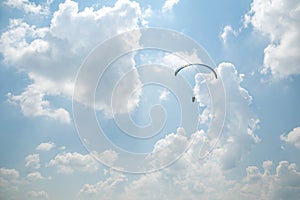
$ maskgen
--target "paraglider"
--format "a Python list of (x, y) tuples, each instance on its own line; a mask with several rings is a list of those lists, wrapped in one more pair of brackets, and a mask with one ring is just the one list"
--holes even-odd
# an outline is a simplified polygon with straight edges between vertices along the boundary
[[(188, 64), (178, 67), (175, 71), (175, 75), (176, 77), (178, 73), (183, 69), (190, 66), (200, 66), (205, 67), (209, 69), (213, 72), (216, 79), (217, 79), (217, 74), (214, 69), (207, 65), (199, 63), (194, 63), (192, 64)], [(194, 97), (192, 97), (192, 102), (194, 102), (196, 98)]]

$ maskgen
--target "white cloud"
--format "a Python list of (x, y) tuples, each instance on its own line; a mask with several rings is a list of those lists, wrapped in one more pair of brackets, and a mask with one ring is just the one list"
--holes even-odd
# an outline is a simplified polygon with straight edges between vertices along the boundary
[(151, 17), (152, 15), (153, 17), (153, 11), (150, 5), (148, 5), (148, 6), (142, 13), (143, 16), (141, 22), (142, 26), (147, 27), (148, 27), (148, 23), (147, 19)]
[(188, 145), (188, 139), (186, 136), (185, 130), (182, 128), (178, 128), (176, 133), (171, 133), (167, 135), (162, 139), (156, 142), (153, 148), (153, 152), (149, 155), (147, 159), (151, 160), (151, 161), (154, 166), (161, 167), (162, 162), (163, 163), (172, 163), (172, 161), (175, 161), (178, 157), (182, 155)]
[(294, 145), (296, 148), (300, 149), (300, 127), (297, 127), (295, 128), (286, 135), (284, 134), (280, 135), (280, 138), (281, 140)]
[(240, 186), (241, 191), (244, 197), (248, 199), (272, 199), (276, 200), (283, 199), (298, 199), (300, 196), (300, 173), (296, 171), (296, 164), (290, 164), (286, 161), (281, 161), (276, 168), (276, 171), (273, 175), (271, 171), (272, 161), (265, 161), (263, 164), (264, 171), (262, 174), (256, 166), (251, 166), (247, 168), (247, 175), (244, 180)]
[(7, 0), (3, 3), (6, 5), (12, 8), (20, 9), (26, 13), (39, 14), (47, 14), (49, 12), (47, 8), (40, 5), (37, 5), (33, 2), (28, 1), (30, 0)]
[(40, 167), (40, 159), (39, 154), (30, 154), (32, 155), (28, 155), (25, 159), (25, 167), (31, 170), (39, 169)]
[[(185, 51), (178, 52), (166, 53), (163, 58), (159, 63), (161, 63), (165, 65), (170, 66), (175, 69), (176, 69), (180, 66), (187, 64), (187, 62), (192, 63), (205, 63), (205, 61), (201, 59), (205, 58), (205, 53), (204, 53), (200, 56), (203, 58), (199, 58), (199, 54), (203, 53), (201, 52), (199, 52), (195, 49), (194, 49), (190, 51), (192, 52), (183, 52)], [(158, 58), (153, 58), (156, 59)]]
[[(19, 172), (15, 169), (0, 168), (0, 199), (48, 199), (48, 194), (47, 196), (45, 192), (39, 191), (41, 192), (35, 191), (29, 191), (27, 186), (32, 186), (36, 187), (35, 182), (36, 181), (46, 179), (51, 179), (51, 177), (46, 178), (42, 176), (40, 172), (36, 171), (28, 173), (25, 177), (20, 176)], [(27, 197), (23, 195), (27, 193)]]
[(225, 45), (227, 42), (227, 40), (230, 34), (232, 34), (236, 37), (238, 34), (238, 32), (233, 29), (230, 25), (226, 25), (223, 29), (223, 31), (220, 35), (220, 37)]
[[(213, 116), (211, 115), (212, 106), (210, 100), (212, 98), (221, 99), (221, 95), (225, 95), (226, 105), (226, 116), (220, 142), (223, 150), (222, 162), (224, 169), (230, 169), (236, 166), (242, 159), (244, 154), (249, 151), (250, 146), (260, 141), (259, 137), (254, 134), (254, 132), (258, 127), (259, 119), (254, 118), (249, 115), (249, 106), (252, 102), (252, 98), (248, 91), (241, 86), (243, 79), (243, 74), (239, 74), (233, 64), (229, 63), (221, 63), (216, 70), (218, 72), (219, 78), (223, 81), (225, 92), (219, 91), (223, 88), (214, 86), (216, 80), (213, 79), (209, 80), (201, 80), (200, 77), (196, 77), (196, 85), (195, 89), (196, 93), (196, 98), (205, 109), (200, 115), (200, 119), (204, 122), (209, 122)], [(222, 102), (217, 101), (214, 106), (215, 111), (222, 110), (223, 105)], [(206, 84), (211, 85), (212, 90), (208, 93)]]
[[(124, 191), (126, 196), (127, 196), (131, 199), (204, 199), (208, 198), (212, 199), (216, 199), (220, 198), (218, 191), (223, 187), (227, 187), (227, 183), (222, 173), (222, 169), (220, 163), (220, 158), (216, 152), (212, 153), (217, 158), (210, 157), (210, 159), (200, 162), (198, 158), (199, 157), (197, 149), (202, 141), (198, 140), (199, 143), (195, 142), (189, 150), (182, 155), (182, 157), (170, 166), (160, 171), (143, 175), (142, 175), (135, 180), (127, 183)], [(184, 137), (183, 135), (177, 138), (167, 137), (160, 142), (161, 143), (158, 148), (162, 148), (166, 143), (169, 150), (170, 148), (169, 154), (160, 155), (161, 158), (168, 159), (168, 156), (173, 154), (172, 149), (176, 151), (182, 147), (178, 141), (184, 141), (188, 139), (186, 137), (184, 140), (178, 139)], [(194, 134), (192, 137), (197, 137), (203, 135), (203, 130)]]
[(0, 168), (0, 175), (2, 178), (9, 179), (15, 179), (19, 178), (19, 172), (15, 169)]
[(27, 87), (25, 91), (19, 95), (13, 95), (10, 93), (8, 93), (9, 102), (17, 104), (20, 104), (21, 108), (22, 111), (25, 116), (42, 116), (51, 118), (57, 120), (59, 120), (64, 123), (70, 123), (71, 119), (70, 118), (69, 112), (62, 108), (54, 109), (53, 110), (50, 106), (50, 102), (49, 101), (44, 99), (46, 95), (46, 94), (44, 90), (39, 88), (37, 84), (32, 84)]
[(50, 166), (55, 166), (58, 170), (59, 173), (66, 174), (71, 174), (75, 171), (90, 172), (95, 172), (99, 169), (99, 164), (92, 156), (88, 154), (84, 155), (76, 152), (70, 153), (64, 153), (56, 155), (54, 159), (50, 160), (49, 165)]
[(18, 184), (20, 181), (19, 182), (20, 175), (18, 171), (16, 169), (0, 168), (0, 197), (1, 199), (5, 199), (10, 195), (8, 194), (12, 194), (19, 190)]
[[(40, 39), (45, 37), (47, 32), (49, 31), (48, 28), (38, 28), (33, 25), (32, 26), (26, 23), (21, 19), (10, 19), (8, 29), (7, 31), (1, 34), (0, 47), (1, 52), (4, 56), (4, 61), (9, 63), (23, 67), (21, 61), (25, 61), (24, 55), (27, 53), (39, 53), (41, 54), (47, 52), (48, 47), (47, 46), (47, 41)], [(28, 42), (29, 38), (33, 39), (32, 42)], [(29, 65), (25, 67), (31, 68), (29, 67), (33, 67)], [(28, 62), (32, 58), (29, 58), (29, 60), (26, 60)]]
[(36, 150), (43, 151), (48, 151), (52, 149), (56, 146), (53, 142), (47, 142), (39, 144), (36, 148)]
[[(231, 180), (227, 180), (222, 169), (220, 158), (222, 157), (222, 152), (218, 149), (212, 152), (208, 159), (201, 161), (198, 160), (198, 155), (197, 146), (201, 145), (202, 140), (197, 142), (199, 142), (185, 153), (182, 157), (169, 167), (159, 171), (139, 176), (134, 176), (134, 181), (129, 177), (125, 183), (125, 187), (120, 191), (112, 193), (113, 192), (108, 193), (108, 198), (113, 199), (113, 198), (117, 199), (123, 196), (125, 196), (131, 199), (209, 199), (240, 199), (241, 195), (238, 189), (233, 191), (229, 189), (233, 189), (238, 182)], [(94, 198), (101, 197), (101, 195), (105, 195), (105, 191), (101, 190), (96, 193), (93, 189)], [(163, 141), (170, 143), (174, 140), (167, 137)], [(199, 132), (194, 135), (195, 138), (201, 136), (204, 132)], [(169, 155), (162, 155), (161, 157), (166, 157)], [(177, 148), (179, 146), (177, 142)], [(85, 190), (81, 190), (82, 193)]]
[[(71, 99), (74, 87), (74, 82), (78, 68), (88, 54), (94, 47), (112, 36), (125, 31), (138, 28), (141, 22), (146, 23), (144, 18), (145, 14), (138, 3), (133, 1), (118, 1), (111, 7), (103, 7), (97, 10), (91, 7), (80, 11), (76, 2), (69, 0), (59, 4), (59, 9), (54, 13), (49, 26), (39, 27), (27, 23), (19, 19), (11, 19), (8, 30), (2, 33), (0, 41), (0, 50), (6, 63), (28, 74), (32, 82), (20, 95), (9, 94), (10, 101), (21, 105), (22, 112), (27, 116), (46, 116), (66, 123), (70, 123), (70, 117), (68, 111), (63, 108), (57, 108), (48, 101), (46, 97), (58, 97), (62, 96)], [(103, 91), (102, 97), (106, 97), (97, 102), (97, 108), (102, 109), (109, 113), (111, 101), (105, 98), (110, 97), (113, 80), (119, 80), (121, 75), (130, 69), (134, 68), (134, 63), (132, 58), (123, 59), (126, 65), (120, 65), (121, 67), (114, 70), (105, 84), (107, 89)], [(140, 83), (138, 75), (134, 73), (130, 80), (130, 84), (123, 84), (119, 87), (120, 95), (130, 96), (133, 87), (134, 90)], [(129, 106), (134, 107), (138, 103), (139, 95), (129, 98)], [(116, 98), (121, 101), (118, 105), (124, 106), (117, 109), (121, 112), (128, 111), (127, 106), (123, 103), (124, 98)], [(75, 99), (82, 103), (90, 103), (81, 98)], [(90, 80), (87, 79), (85, 86), (88, 88)]]
[(300, 43), (300, 32), (298, 27), (300, 27), (300, 8), (300, 2), (296, 0), (288, 0), (284, 1), (280, 0), (267, 1), (261, 0), (254, 0), (251, 5), (251, 9), (245, 17), (244, 22), (245, 26), (251, 23), (255, 30), (262, 32), (270, 39), (270, 44), (264, 49), (264, 68), (261, 72), (265, 74), (269, 72), (276, 78), (284, 78), (288, 76), (300, 74), (300, 55), (299, 57), (300, 47), (298, 44)]
[(104, 163), (108, 165), (112, 165), (118, 158), (118, 153), (112, 150), (107, 150), (103, 152), (99, 155), (99, 159)]
[(139, 199), (142, 197), (145, 199), (165, 199), (167, 198), (162, 198), (161, 194), (164, 192), (164, 193), (168, 192), (165, 190), (167, 186), (162, 186), (162, 173), (160, 172), (156, 172), (154, 173), (146, 174), (142, 176), (138, 179), (131, 182), (125, 187), (125, 192), (129, 200), (130, 199)]
[(36, 171), (34, 172), (32, 172), (28, 174), (26, 178), (30, 181), (41, 180), (45, 178), (45, 177), (42, 176), (40, 172)]
[[(96, 109), (103, 110), (107, 117), (111, 117), (113, 113), (116, 114), (121, 114), (128, 113), (134, 110), (138, 106), (139, 102), (139, 98), (141, 94), (142, 83), (139, 79), (139, 75), (137, 71), (134, 67), (134, 60), (128, 57), (124, 57), (119, 59), (119, 60), (110, 66), (110, 67), (102, 77), (101, 76), (100, 84), (96, 91), (95, 98), (98, 100), (95, 104)], [(90, 98), (85, 98), (92, 95), (80, 95), (84, 98), (77, 99), (78, 101), (92, 103)], [(86, 81), (86, 85), (81, 85), (87, 88), (92, 88), (92, 81), (90, 82)], [(90, 89), (86, 89), (85, 92), (95, 92)], [(122, 76), (124, 75), (132, 69), (128, 76)], [(136, 91), (133, 94), (132, 91)]]
[(32, 199), (37, 199), (41, 200), (45, 199), (49, 199), (49, 196), (47, 192), (45, 191), (30, 191), (26, 194)]
[(166, 0), (162, 8), (162, 11), (163, 13), (168, 11), (172, 10), (175, 5), (179, 3), (179, 0)]
[(171, 92), (166, 89), (164, 89), (161, 93), (159, 97), (160, 100), (163, 101), (167, 101), (169, 97), (170, 93)]
[(294, 164), (290, 164), (286, 161), (281, 161), (276, 168), (276, 172), (273, 172), (273, 161), (265, 161), (262, 166), (263, 172), (256, 166), (248, 166), (246, 169), (246, 176), (242, 176), (234, 179), (226, 177), (226, 173), (222, 168), (220, 164), (220, 158), (222, 154), (219, 148), (211, 154), (209, 158), (201, 162), (193, 157), (193, 147), (175, 163), (169, 167), (157, 172), (145, 174), (138, 176), (130, 176), (126, 177), (125, 174), (118, 173), (111, 175), (107, 178), (94, 184), (85, 184), (80, 191), (80, 196), (84, 199), (97, 199), (101, 198), (114, 199), (120, 199), (125, 196), (130, 199), (226, 199), (267, 199), (279, 199), (298, 199), (300, 194), (300, 173), (296, 170), (297, 166)]
[[(80, 197), (82, 197), (82, 199), (89, 199), (93, 198), (98, 199), (114, 199), (117, 194), (118, 197), (118, 192), (116, 193), (120, 188), (124, 187), (124, 185), (127, 181), (127, 179), (125, 175), (121, 173), (111, 170), (109, 172), (109, 177), (105, 179), (94, 184), (85, 184), (81, 190), (80, 191)], [(120, 194), (119, 198), (123, 196)]]

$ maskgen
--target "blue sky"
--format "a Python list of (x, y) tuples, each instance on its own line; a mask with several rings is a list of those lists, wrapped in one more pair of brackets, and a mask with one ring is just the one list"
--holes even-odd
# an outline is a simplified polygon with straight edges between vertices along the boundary
[[(161, 1), (56, 1), (6, 0), (0, 3), (0, 152), (0, 199), (7, 199), (224, 199), (300, 199), (300, 109), (299, 105), (300, 65), (299, 29), (300, 23), (300, 3), (295, 0), (204, 1), (171, 0)], [(173, 77), (174, 69), (187, 62), (204, 62), (214, 67), (220, 78), (214, 79), (207, 71), (183, 70), (179, 77)], [(158, 35), (147, 35), (147, 30), (138, 28), (156, 28)], [(203, 151), (211, 149), (210, 153), (200, 160)], [(119, 57), (108, 59), (120, 51), (124, 53)], [(193, 95), (197, 98), (195, 104), (190, 102)], [(152, 45), (157, 48), (143, 49)], [(169, 52), (157, 47), (165, 47)], [(130, 51), (136, 47), (141, 50)], [(98, 76), (101, 71), (106, 72)]]

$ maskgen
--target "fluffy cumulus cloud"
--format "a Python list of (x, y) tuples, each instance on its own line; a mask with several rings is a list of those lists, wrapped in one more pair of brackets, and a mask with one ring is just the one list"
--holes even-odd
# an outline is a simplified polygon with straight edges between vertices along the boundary
[(240, 186), (240, 190), (243, 196), (248, 199), (300, 199), (300, 173), (296, 169), (296, 164), (291, 164), (286, 161), (281, 161), (276, 168), (276, 170), (273, 174), (271, 170), (272, 165), (272, 161), (265, 161), (263, 164), (263, 168), (264, 170), (262, 174), (258, 168), (259, 167), (253, 166), (249, 166), (247, 169), (247, 175), (242, 181)]
[[(203, 130), (194, 134), (192, 137), (199, 139), (193, 142), (197, 146), (192, 146), (187, 152), (182, 155), (182, 157), (169, 167), (157, 172), (142, 175), (128, 184), (124, 189), (125, 194), (131, 199), (205, 199), (219, 199), (224, 196), (224, 192), (229, 189), (232, 185), (231, 181), (226, 179), (223, 173), (222, 168), (219, 162), (220, 156), (220, 151), (214, 151), (209, 160), (199, 161), (198, 148), (202, 141), (200, 138), (203, 136)], [(168, 140), (168, 142), (175, 141), (167, 137), (163, 140)]]
[(162, 8), (162, 12), (166, 12), (172, 10), (175, 5), (179, 3), (179, 0), (166, 0)]
[(171, 133), (167, 135), (162, 139), (156, 142), (153, 149), (153, 153), (149, 155), (148, 159), (152, 160), (151, 161), (153, 166), (162, 167), (161, 164), (164, 163), (172, 163), (172, 161), (175, 161), (178, 157), (182, 155), (182, 152), (184, 152), (186, 148), (189, 144), (188, 137), (187, 137), (183, 128), (178, 128), (176, 133)]
[[(45, 116), (59, 120), (65, 123), (70, 123), (70, 116), (68, 111), (64, 108), (57, 108), (46, 98), (51, 97), (58, 97), (62, 96), (71, 99), (74, 87), (75, 77), (80, 65), (91, 50), (98, 44), (116, 34), (139, 27), (141, 23), (145, 23), (144, 18), (145, 14), (138, 3), (133, 1), (118, 1), (111, 7), (103, 7), (97, 10), (88, 7), (79, 12), (78, 3), (70, 0), (68, 0), (63, 3), (59, 4), (59, 8), (52, 16), (51, 22), (48, 26), (40, 27), (28, 23), (20, 19), (11, 19), (7, 30), (1, 34), (0, 43), (0, 51), (6, 64), (26, 73), (32, 81), (22, 93), (18, 95), (8, 93), (9, 101), (20, 105), (25, 116)], [(131, 84), (123, 84), (120, 89), (122, 93), (130, 91), (140, 83), (137, 75), (131, 78)], [(119, 80), (124, 68), (116, 69), (108, 80)], [(16, 6), (23, 4), (34, 6), (35, 4), (26, 1), (6, 1), (15, 3), (8, 4)], [(108, 109), (111, 103), (104, 100), (97, 105), (99, 109)], [(113, 86), (109, 87), (112, 81), (105, 83), (108, 89), (104, 91), (104, 97), (109, 96)], [(131, 58), (128, 58), (125, 66), (129, 69), (135, 68)], [(136, 104), (138, 96), (131, 100)], [(85, 98), (78, 98), (77, 101), (83, 101)], [(88, 88), (89, 84), (88, 82), (84, 85)], [(121, 107), (120, 111), (125, 111)]]
[(47, 14), (49, 12), (47, 8), (48, 7), (42, 7), (41, 5), (37, 5), (33, 2), (26, 0), (8, 0), (4, 1), (4, 4), (12, 8), (20, 9), (26, 13), (39, 14)]
[(13, 95), (10, 93), (8, 93), (9, 101), (13, 103), (20, 104), (21, 108), (22, 111), (25, 116), (43, 116), (58, 120), (59, 120), (64, 123), (70, 123), (71, 119), (70, 118), (69, 112), (62, 108), (55, 109), (51, 108), (49, 100), (45, 100), (45, 96), (49, 93), (38, 85), (38, 83), (36, 83), (28, 86), (25, 91), (20, 94), (21, 95)]
[(36, 147), (36, 150), (43, 151), (48, 151), (52, 149), (56, 146), (53, 142), (44, 142), (40, 144)]
[(224, 44), (226, 44), (229, 36), (230, 35), (232, 34), (233, 35), (236, 37), (238, 34), (238, 32), (233, 29), (230, 25), (226, 25), (223, 29), (223, 31), (220, 35), (220, 37), (222, 40)]
[(36, 171), (34, 172), (32, 172), (28, 174), (26, 178), (30, 181), (32, 181), (41, 180), (45, 178), (45, 177), (42, 176), (40, 172)]
[[(212, 109), (221, 110), (223, 105), (221, 101), (214, 102), (213, 109), (210, 102), (210, 98), (222, 99), (223, 98), (217, 95), (225, 95), (225, 99), (226, 115), (221, 137), (219, 143), (222, 144), (223, 154), (221, 159), (223, 168), (226, 169), (230, 169), (234, 167), (243, 159), (243, 155), (249, 150), (252, 145), (260, 141), (259, 137), (253, 133), (258, 128), (259, 120), (249, 114), (249, 106), (252, 102), (252, 97), (246, 89), (241, 86), (243, 79), (243, 74), (239, 74), (233, 64), (229, 63), (221, 63), (216, 70), (223, 82), (225, 94), (221, 91), (220, 92), (221, 87), (213, 87), (217, 84), (214, 80), (208, 81), (200, 79), (196, 76), (196, 97), (201, 104), (204, 110), (200, 115), (200, 121), (205, 123), (214, 117), (209, 113), (212, 113)], [(212, 88), (208, 96), (207, 83)]]
[(261, 73), (266, 73), (271, 72), (272, 75), (277, 78), (283, 78), (292, 75), (300, 74), (300, 58), (299, 54), (300, 50), (300, 33), (299, 29), (300, 25), (300, 2), (296, 0), (276, 0), (270, 1), (258, 0), (254, 0), (251, 5), (251, 10), (246, 14), (244, 22), (246, 27), (249, 23), (254, 27), (254, 29), (263, 33), (270, 39), (270, 44), (264, 49), (264, 68)]
[(125, 196), (130, 199), (223, 199), (276, 199), (299, 199), (300, 195), (300, 172), (296, 170), (297, 166), (286, 161), (281, 161), (274, 169), (272, 161), (266, 161), (262, 163), (263, 172), (261, 172), (259, 166), (248, 166), (245, 171), (246, 175), (236, 179), (228, 178), (225, 173), (220, 164), (220, 157), (222, 154), (222, 150), (218, 149), (211, 154), (209, 159), (200, 161), (193, 158), (193, 146), (183, 157), (171, 166), (160, 171), (142, 175), (131, 175), (115, 172), (108, 177), (94, 184), (85, 184), (80, 191), (80, 196), (83, 199), (121, 199)]
[(71, 153), (71, 152), (67, 153), (64, 153), (56, 155), (54, 159), (50, 160), (49, 165), (49, 166), (53, 166), (57, 168), (58, 172), (64, 174), (71, 174), (75, 171), (88, 172), (95, 172), (99, 169), (99, 164), (92, 156), (88, 154), (84, 155), (76, 152)]
[(118, 153), (112, 150), (107, 150), (103, 152), (99, 155), (100, 160), (104, 163), (108, 165), (112, 165), (118, 158)]
[[(155, 172), (157, 173), (152, 173), (144, 175), (137, 179), (132, 181), (131, 183), (126, 186), (124, 190), (126, 194), (127, 194), (129, 199), (137, 199), (140, 197), (145, 197), (145, 199), (165, 199), (162, 195), (163, 193), (167, 193), (167, 191), (165, 191), (166, 187), (162, 187), (162, 181), (161, 183), (162, 173), (160, 172)], [(174, 190), (175, 192), (175, 187)]]
[(116, 172), (119, 175), (113, 175), (102, 181), (100, 181), (93, 185), (89, 184), (84, 185), (80, 192), (80, 196), (84, 199), (96, 199), (100, 197), (111, 199), (120, 199), (125, 196), (131, 199), (198, 199), (200, 198), (207, 199), (281, 199), (285, 198), (292, 199), (298, 199), (300, 194), (299, 192), (300, 177), (295, 164), (290, 164), (286, 161), (281, 161), (276, 168), (276, 172), (272, 172), (272, 161), (265, 161), (262, 166), (264, 170), (262, 174), (257, 166), (249, 166), (246, 170), (246, 176), (237, 180), (226, 178), (219, 164), (216, 152), (214, 154), (210, 159), (200, 163), (188, 161), (191, 155), (185, 154), (179, 162), (168, 168), (158, 172), (137, 176), (132, 180), (129, 175), (126, 175)]
[(287, 134), (282, 134), (280, 137), (281, 140), (294, 145), (296, 148), (300, 149), (300, 127), (297, 127), (295, 128)]
[(48, 195), (47, 192), (43, 191), (32, 191), (25, 189), (28, 186), (32, 187), (36, 187), (36, 181), (40, 181), (46, 179), (50, 180), (52, 178), (50, 177), (46, 178), (42, 176), (40, 172), (36, 171), (30, 172), (25, 176), (24, 177), (20, 175), (20, 174), (16, 169), (0, 168), (0, 199), (48, 199)]
[[(85, 184), (81, 190), (79, 195), (81, 200), (82, 199), (111, 199), (111, 198), (116, 196), (124, 187), (127, 181), (126, 175), (125, 175), (121, 173), (110, 170), (109, 172), (109, 176), (105, 179), (96, 183), (97, 184)], [(119, 198), (123, 195), (119, 194), (118, 197)]]

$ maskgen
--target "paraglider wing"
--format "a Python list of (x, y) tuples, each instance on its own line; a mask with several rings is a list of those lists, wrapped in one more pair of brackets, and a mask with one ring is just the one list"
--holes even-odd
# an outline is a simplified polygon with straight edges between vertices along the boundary
[(188, 64), (181, 66), (180, 67), (176, 69), (175, 74), (175, 76), (183, 69), (189, 66), (196, 65), (205, 67), (211, 70), (214, 74), (215, 78), (217, 78), (217, 74), (214, 69), (207, 65), (199, 63), (194, 63), (196, 64)]
[[(183, 69), (189, 66), (196, 65), (205, 67), (209, 69), (213, 72), (216, 79), (217, 79), (217, 74), (214, 69), (207, 65), (199, 63), (194, 63), (196, 64), (188, 64), (178, 67), (175, 71), (175, 76)], [(194, 102), (196, 98), (194, 97), (192, 97), (192, 102)]]
[(175, 72), (175, 77), (179, 72), (180, 71), (186, 67), (190, 65), (188, 64), (189, 65), (185, 65), (178, 67), (180, 68), (177, 68)]
[(217, 79), (217, 74), (215, 70), (209, 66), (204, 64), (190, 64), (193, 65), (197, 65), (205, 67), (209, 69), (213, 72), (216, 79)]

